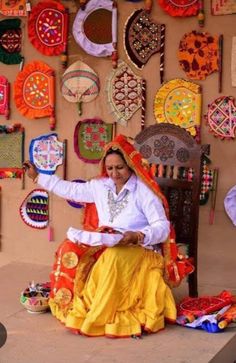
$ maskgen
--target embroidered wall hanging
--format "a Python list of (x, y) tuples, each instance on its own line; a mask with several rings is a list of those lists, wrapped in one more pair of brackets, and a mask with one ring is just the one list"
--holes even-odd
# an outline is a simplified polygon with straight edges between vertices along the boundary
[[(84, 206), (84, 204), (79, 202), (76, 202), (72, 200), (67, 200), (67, 203), (71, 206), (75, 208), (83, 208)], [(73, 182), (80, 183), (84, 183), (87, 181), (79, 179), (74, 179), (76, 180), (72, 180)]]
[(78, 157), (82, 160), (88, 163), (99, 163), (102, 156), (105, 144), (112, 140), (113, 128), (113, 124), (108, 124), (104, 122), (100, 119), (94, 118), (96, 119), (86, 119), (77, 123), (74, 133), (74, 149)]
[(232, 37), (232, 45), (231, 62), (231, 75), (232, 83), (232, 87), (236, 87), (236, 36), (234, 37)]
[(219, 70), (219, 36), (213, 36), (206, 32), (202, 32), (192, 31), (192, 32), (185, 34), (182, 38), (179, 45), (178, 57), (180, 66), (186, 74), (188, 78), (192, 79), (203, 80), (210, 74)]
[(22, 203), (19, 210), (22, 220), (29, 226), (38, 229), (43, 229), (47, 227), (49, 220), (49, 196), (47, 192), (43, 189), (35, 189), (30, 192)]
[(170, 15), (175, 17), (179, 17), (194, 16), (198, 14), (199, 6), (199, 0), (158, 0), (159, 5)]
[(125, 126), (127, 125), (127, 122), (133, 115), (142, 105), (142, 78), (136, 75), (128, 65), (124, 61), (119, 61), (116, 69), (113, 69), (107, 81), (107, 87), (108, 99), (111, 109), (111, 110), (115, 117), (117, 122)]
[(165, 24), (160, 24), (154, 23), (149, 14), (144, 9), (140, 9), (133, 12), (126, 22), (124, 33), (124, 46), (126, 50), (128, 56), (135, 66), (141, 69), (148, 61), (153, 54), (160, 52), (160, 82), (163, 83), (164, 71), (164, 56), (165, 34)]
[(106, 0), (90, 0), (84, 10), (79, 9), (73, 24), (73, 35), (76, 41), (86, 53), (98, 57), (112, 56), (113, 67), (116, 67), (117, 59), (117, 12), (116, 1)]
[(216, 136), (222, 139), (235, 139), (236, 117), (236, 113), (235, 98), (231, 96), (221, 96), (213, 101), (212, 103), (208, 105), (208, 111), (205, 117), (206, 120), (211, 132)]
[(211, 0), (211, 11), (212, 15), (220, 15), (235, 14), (236, 12), (236, 4), (235, 0)]
[(0, 76), (0, 115), (3, 115), (7, 118), (5, 119), (9, 119), (10, 110), (9, 105), (9, 100), (10, 86), (8, 81), (6, 77), (1, 75)]
[(81, 61), (76, 61), (63, 73), (61, 84), (61, 88), (62, 94), (67, 101), (79, 104), (78, 105), (78, 111), (80, 116), (82, 113), (82, 102), (90, 102), (96, 98), (100, 90), (100, 84), (98, 76), (93, 69), (86, 64)]
[(1, 21), (0, 22), (0, 62), (7, 64), (17, 64), (21, 63), (23, 56), (19, 53), (21, 52), (22, 32), (20, 27), (21, 25), (21, 19), (6, 19)]
[(54, 93), (54, 85), (55, 81), (54, 70), (44, 63), (40, 61), (33, 61), (25, 66), (23, 70), (17, 75), (16, 80), (14, 84), (14, 98), (16, 106), (20, 113), (24, 116), (30, 119), (35, 119), (50, 116), (50, 129), (54, 131), (56, 122), (55, 117), (55, 108), (54, 104), (55, 100)]
[(21, 178), (23, 174), (22, 164), (24, 159), (23, 155), (24, 151), (24, 127), (20, 124), (16, 124), (12, 126), (0, 125), (0, 156), (1, 154), (0, 161), (0, 179), (5, 178)]
[(26, 0), (0, 0), (0, 13), (4, 15), (5, 16), (27, 16), (27, 12), (26, 7), (28, 1)]
[(28, 21), (28, 35), (31, 42), (36, 49), (43, 54), (49, 56), (59, 55), (66, 52), (67, 45), (68, 27), (68, 14), (64, 6), (60, 2), (51, 0), (44, 2), (40, 1), (37, 5), (33, 7), (30, 13)]
[(59, 142), (57, 138), (57, 133), (51, 133), (53, 134), (43, 135), (31, 140), (29, 149), (30, 161), (34, 163), (39, 173), (50, 174), (54, 173), (58, 165), (61, 165), (63, 162), (63, 158), (64, 154), (63, 149), (63, 142)]
[(201, 119), (201, 90), (200, 86), (192, 82), (187, 81), (182, 79), (174, 79), (165, 83), (158, 91), (155, 97), (154, 102), (154, 113), (157, 123), (165, 122), (174, 124), (181, 127), (185, 129), (194, 137), (199, 137), (199, 131)]

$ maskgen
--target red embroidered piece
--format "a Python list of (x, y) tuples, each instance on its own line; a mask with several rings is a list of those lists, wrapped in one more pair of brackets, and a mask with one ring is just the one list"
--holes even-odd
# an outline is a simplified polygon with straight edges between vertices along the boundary
[(10, 111), (9, 106), (9, 96), (10, 86), (8, 81), (6, 77), (4, 76), (0, 76), (0, 114), (5, 116), (7, 120), (8, 118), (9, 120), (9, 115)]

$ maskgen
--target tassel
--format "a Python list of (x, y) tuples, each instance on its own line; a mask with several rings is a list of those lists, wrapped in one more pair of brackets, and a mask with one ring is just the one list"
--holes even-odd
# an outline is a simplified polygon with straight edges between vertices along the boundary
[(48, 240), (49, 242), (54, 241), (53, 231), (53, 227), (51, 226), (49, 226), (48, 229)]

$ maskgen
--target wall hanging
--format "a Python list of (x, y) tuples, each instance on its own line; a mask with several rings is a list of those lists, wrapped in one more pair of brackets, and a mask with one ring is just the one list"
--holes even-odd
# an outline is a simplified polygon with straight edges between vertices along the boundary
[(27, 16), (27, 6), (28, 0), (0, 0), (0, 13), (5, 16)]
[(67, 68), (62, 77), (61, 84), (61, 90), (62, 94), (66, 100), (70, 102), (77, 103), (79, 115), (83, 114), (82, 113), (82, 103), (85, 102), (85, 103), (90, 102), (96, 98), (100, 90), (100, 82), (98, 76), (93, 69), (86, 64), (81, 61), (77, 61)]
[(79, 9), (73, 24), (73, 35), (75, 40), (86, 53), (98, 57), (104, 57), (111, 56), (113, 67), (116, 67), (118, 57), (117, 52), (117, 6), (116, 1), (106, 0), (90, 0), (87, 4), (84, 10)]
[(49, 196), (46, 190), (40, 189), (33, 189), (27, 196), (22, 203), (19, 209), (20, 215), (23, 221), (29, 226), (33, 228), (39, 229), (43, 229), (47, 227), (49, 219)]
[(141, 69), (148, 61), (153, 54), (160, 52), (160, 83), (162, 83), (164, 79), (164, 56), (165, 34), (165, 24), (158, 24), (153, 21), (147, 11), (140, 9), (135, 11), (134, 11), (128, 19), (125, 26), (124, 33), (124, 46), (128, 57), (135, 66)]
[(194, 137), (200, 138), (201, 107), (202, 98), (200, 86), (192, 82), (177, 78), (165, 83), (157, 92), (154, 101), (154, 113), (157, 123), (161, 123), (166, 122), (171, 123), (184, 128)]
[(50, 122), (50, 129), (54, 131), (56, 122), (55, 117), (55, 104), (54, 87), (55, 79), (54, 70), (42, 61), (33, 61), (24, 67), (23, 71), (19, 72), (16, 78), (14, 85), (14, 98), (16, 106), (20, 113), (24, 116), (30, 119), (34, 119), (46, 117), (50, 117), (49, 124)]
[(3, 115), (7, 118), (5, 119), (9, 119), (10, 112), (9, 101), (10, 85), (6, 77), (2, 75), (0, 75), (0, 115)]
[(105, 144), (112, 140), (113, 130), (113, 124), (108, 124), (97, 118), (92, 119), (86, 119), (77, 123), (74, 133), (74, 149), (78, 157), (82, 160), (88, 163), (99, 163), (102, 156)]
[(66, 9), (59, 1), (41, 1), (36, 5), (32, 9), (29, 15), (28, 22), (28, 36), (31, 42), (36, 49), (44, 55), (51, 56), (63, 54), (66, 56), (67, 47), (68, 25), (68, 13)]
[(48, 135), (43, 135), (31, 140), (29, 148), (30, 161), (36, 166), (38, 173), (51, 174), (55, 173), (57, 167), (63, 163), (63, 158), (64, 154), (63, 143), (58, 141), (56, 132)]
[(12, 126), (4, 125), (0, 125), (0, 153), (1, 157), (0, 158), (0, 179), (5, 178), (22, 178), (23, 174), (22, 164), (24, 160), (24, 127), (20, 124), (15, 124)]
[(198, 21), (200, 26), (204, 26), (204, 9), (203, 0), (158, 0), (159, 5), (170, 15), (174, 17), (183, 17), (194, 16), (198, 15)]
[[(128, 120), (130, 120), (133, 115), (142, 105), (142, 92), (145, 92), (145, 87), (143, 87), (143, 81), (141, 77), (137, 76), (127, 64), (123, 61), (119, 61), (117, 68), (112, 70), (107, 80), (107, 88), (108, 100), (111, 108), (111, 112), (114, 114), (116, 121), (122, 125), (126, 126)], [(143, 111), (142, 114), (143, 122), (144, 120), (145, 114)]]
[(211, 11), (212, 15), (220, 15), (235, 14), (236, 12), (236, 4), (235, 0), (211, 0)]
[(0, 21), (0, 62), (7, 64), (19, 64), (22, 62), (23, 58), (21, 54), (22, 32), (20, 27), (21, 25), (21, 19), (6, 19)]
[(212, 103), (208, 105), (208, 110), (205, 116), (206, 121), (209, 127), (211, 132), (217, 137), (230, 140), (235, 138), (236, 118), (236, 110), (235, 101), (234, 97), (230, 96), (221, 96), (213, 101)]

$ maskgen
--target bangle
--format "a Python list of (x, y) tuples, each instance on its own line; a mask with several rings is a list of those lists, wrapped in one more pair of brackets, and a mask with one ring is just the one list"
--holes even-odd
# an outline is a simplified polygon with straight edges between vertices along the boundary
[(137, 233), (137, 245), (139, 245), (143, 244), (145, 235), (141, 232), (139, 231), (135, 232)]
[(37, 184), (39, 176), (39, 174), (37, 174), (37, 176), (33, 179), (33, 183), (36, 184)]

